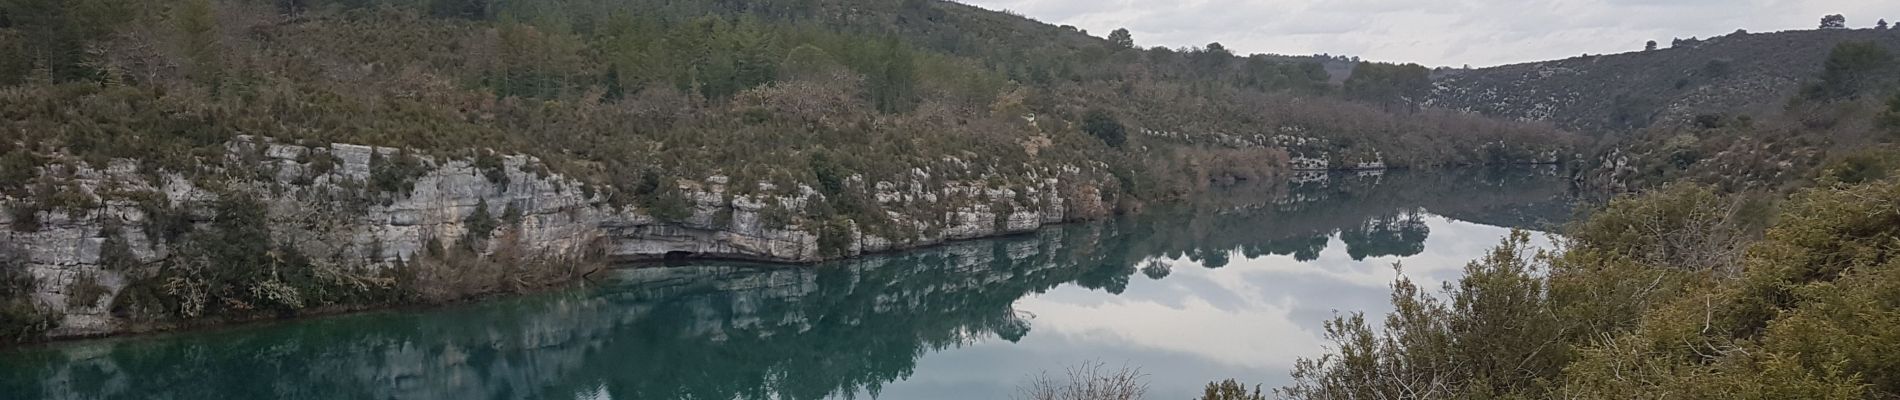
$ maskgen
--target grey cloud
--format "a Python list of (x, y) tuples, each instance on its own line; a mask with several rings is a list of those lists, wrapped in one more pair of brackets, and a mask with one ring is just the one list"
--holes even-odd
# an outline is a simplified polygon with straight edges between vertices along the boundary
[(1647, 39), (1665, 43), (1674, 37), (1707, 37), (1744, 29), (1757, 32), (1813, 28), (1822, 14), (1842, 13), (1849, 17), (1850, 25), (1865, 26), (1880, 18), (1900, 18), (1900, 2), (1882, 0), (1448, 0), (1427, 2), (1406, 0), (1189, 0), (1167, 1), (1115, 0), (966, 0), (970, 4), (993, 9), (1010, 9), (1053, 24), (1069, 24), (1101, 34), (1123, 26), (1133, 31), (1140, 46), (1199, 46), (1216, 41), (1240, 52), (1294, 54), (1348, 54), (1374, 60), (1424, 63), (1433, 66), (1492, 65), (1638, 50)]

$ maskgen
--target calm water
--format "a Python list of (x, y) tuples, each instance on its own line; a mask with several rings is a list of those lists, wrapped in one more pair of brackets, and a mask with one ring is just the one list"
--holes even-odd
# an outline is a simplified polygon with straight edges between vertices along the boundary
[(1052, 228), (1032, 235), (981, 241), (807, 268), (754, 267), (712, 264), (621, 270), (600, 286), (443, 309), (374, 313), (158, 336), (70, 343), (0, 352), (0, 399), (264, 399), (809, 399), (832, 398), (953, 399), (1009, 398), (1029, 376), (1088, 361), (1140, 367), (1149, 376), (1150, 398), (1187, 398), (1210, 379), (1236, 378), (1272, 386), (1284, 383), (1293, 360), (1322, 352), (1321, 323), (1336, 311), (1384, 313), (1393, 263), (1402, 261), (1407, 275), (1427, 283), (1457, 278), (1461, 267), (1516, 227), (1543, 228), (1569, 215), (1561, 181), (1553, 171), (1523, 168), (1398, 172), (1377, 176), (1334, 175), (1319, 182), (1251, 185), (1224, 191), (1193, 205), (1152, 211), (1141, 217)]

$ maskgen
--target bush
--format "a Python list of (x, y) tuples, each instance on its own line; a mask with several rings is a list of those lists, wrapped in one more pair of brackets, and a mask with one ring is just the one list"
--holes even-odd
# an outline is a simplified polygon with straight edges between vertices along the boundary
[(1891, 131), (1900, 135), (1900, 93), (1897, 93), (1887, 101), (1886, 110), (1882, 113), (1880, 118), (1881, 124), (1885, 126)]
[(36, 172), (40, 163), (27, 149), (13, 149), (0, 156), (0, 193), (22, 196), (28, 185), (32, 183), (37, 176)]
[(1874, 42), (1850, 42), (1839, 43), (1832, 51), (1826, 61), (1820, 82), (1808, 89), (1809, 97), (1817, 99), (1832, 99), (1857, 95), (1869, 80), (1882, 75), (1893, 68), (1894, 56), (1883, 46)]
[(1741, 202), (1720, 196), (1710, 187), (1691, 184), (1673, 184), (1644, 195), (1623, 196), (1611, 201), (1609, 205), (1572, 227), (1571, 231), (1577, 247), (1654, 266), (1665, 266), (1695, 270), (1706, 270), (1721, 266), (1732, 266), (1740, 254), (1745, 236), (1735, 217), (1740, 210)]
[[(1357, 315), (1337, 318), (1326, 325), (1326, 335), (1336, 343), (1335, 354), (1297, 363), (1293, 385), (1278, 392), (1290, 398), (1405, 398), (1428, 386), (1450, 398), (1627, 398), (1672, 397), (1858, 399), (1900, 393), (1900, 359), (1889, 350), (1900, 346), (1900, 282), (1900, 182), (1881, 180), (1858, 185), (1808, 189), (1795, 196), (1776, 224), (1739, 256), (1682, 249), (1735, 249), (1723, 231), (1745, 222), (1720, 222), (1730, 202), (1701, 187), (1681, 185), (1637, 197), (1620, 199), (1571, 229), (1572, 245), (1560, 254), (1532, 259), (1548, 262), (1547, 274), (1522, 261), (1522, 236), (1516, 234), (1490, 256), (1467, 267), (1467, 275), (1448, 287), (1445, 296), (1428, 296), (1402, 277), (1394, 286), (1393, 311), (1378, 330)], [(1704, 268), (1704, 257), (1730, 265)]]
[(685, 221), (694, 215), (695, 205), (679, 189), (665, 189), (651, 196), (643, 198), (642, 206), (654, 217), (663, 221), (678, 222)]
[(11, 229), (20, 232), (36, 232), (41, 228), (38, 214), (41, 210), (38, 204), (31, 202), (18, 202), (10, 206), (8, 210), (11, 214), (12, 220)]
[(1120, 147), (1126, 142), (1125, 128), (1115, 116), (1106, 110), (1098, 109), (1093, 109), (1084, 114), (1082, 129), (1086, 132), (1098, 138), (1111, 147)]
[(826, 257), (841, 257), (850, 255), (850, 246), (855, 239), (852, 233), (852, 226), (849, 220), (838, 217), (834, 217), (819, 224), (816, 228), (817, 242), (819, 254)]
[(1232, 379), (1222, 381), (1209, 383), (1205, 388), (1202, 396), (1196, 400), (1266, 400), (1257, 384), (1250, 392), (1247, 387)]
[(505, 164), (499, 154), (492, 151), (483, 150), (478, 152), (473, 165), (476, 169), (483, 171), (485, 178), (493, 184), (500, 186), (508, 186), (510, 179), (507, 173)]
[(387, 157), (383, 156), (381, 151), (375, 151), (370, 159), (370, 187), (385, 195), (394, 194), (406, 194), (413, 191), (416, 179), (427, 173), (426, 167), (420, 159), (408, 153), (406, 149)]
[(1876, 150), (1853, 153), (1822, 167), (1818, 180), (1822, 185), (1841, 184), (1853, 185), (1887, 179), (1895, 169), (1900, 167), (1900, 159), (1896, 159), (1896, 155), (1889, 152)]
[(27, 341), (39, 338), (44, 332), (52, 328), (55, 316), (41, 308), (30, 299), (37, 286), (35, 278), (26, 270), (27, 266), (24, 254), (10, 243), (0, 243), (0, 343)]
[(467, 232), (463, 240), (470, 248), (474, 248), (474, 244), (480, 241), (488, 239), (495, 229), (500, 228), (500, 223), (488, 210), (488, 204), (485, 198), (480, 200), (473, 211), (463, 219)]
[(110, 271), (130, 271), (141, 264), (124, 238), (116, 232), (103, 233), (106, 237), (101, 246), (99, 260), (100, 267)]
[(78, 276), (66, 287), (67, 303), (68, 307), (84, 309), (93, 307), (98, 304), (100, 300), (110, 293), (108, 288), (99, 283), (96, 275), (88, 273)]
[(1018, 394), (1014, 399), (1023, 400), (1133, 400), (1143, 398), (1147, 391), (1146, 376), (1138, 368), (1124, 367), (1113, 369), (1108, 368), (1106, 364), (1099, 361), (1089, 361), (1069, 368), (1061, 381), (1049, 376), (1046, 372), (1033, 378), (1030, 382), (1018, 388)]

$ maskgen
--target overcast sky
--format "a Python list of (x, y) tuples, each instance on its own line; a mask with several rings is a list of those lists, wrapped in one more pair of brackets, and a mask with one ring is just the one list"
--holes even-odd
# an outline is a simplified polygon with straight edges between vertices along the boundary
[(958, 0), (993, 10), (1009, 10), (1055, 25), (1075, 25), (1099, 37), (1118, 27), (1130, 28), (1139, 46), (1200, 46), (1217, 41), (1238, 53), (1318, 54), (1351, 55), (1379, 61), (1415, 62), (1432, 66), (1485, 66), (1639, 50), (1647, 40), (1656, 40), (1666, 47), (1673, 37), (1708, 37), (1745, 29), (1756, 32), (1817, 28), (1823, 14), (1845, 14), (1851, 27), (1867, 28), (1879, 19), (1900, 20), (1900, 0), (1317, 0)]

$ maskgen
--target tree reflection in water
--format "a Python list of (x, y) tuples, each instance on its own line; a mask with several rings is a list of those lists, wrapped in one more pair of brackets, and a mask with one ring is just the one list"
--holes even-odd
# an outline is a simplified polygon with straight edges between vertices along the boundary
[(1287, 255), (1301, 261), (1314, 260), (1335, 236), (1345, 243), (1352, 258), (1418, 255), (1429, 235), (1423, 212), (1501, 226), (1536, 227), (1561, 219), (1569, 208), (1555, 172), (1473, 169), (1338, 177), (1318, 182), (1235, 187), (1198, 201), (1127, 218), (1046, 229), (1033, 235), (961, 243), (893, 255), (804, 267), (720, 265), (620, 270), (607, 285), (435, 310), (381, 312), (219, 330), (62, 344), (0, 353), (0, 399), (421, 398), (814, 399), (880, 393), (884, 385), (911, 377), (922, 355), (994, 339), (1014, 342), (1034, 333), (1031, 317), (1013, 308), (1018, 299), (1068, 284), (1120, 294), (1137, 272), (1151, 279), (1166, 279), (1172, 270), (1158, 258), (1191, 259), (1208, 268), (1226, 267), (1230, 258)]

